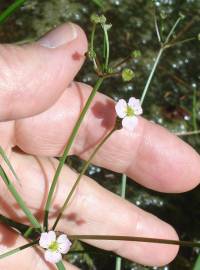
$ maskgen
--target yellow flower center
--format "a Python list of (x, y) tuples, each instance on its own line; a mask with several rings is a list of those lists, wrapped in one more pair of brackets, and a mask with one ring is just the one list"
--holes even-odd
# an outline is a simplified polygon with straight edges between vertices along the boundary
[(57, 251), (59, 247), (58, 243), (55, 241), (53, 242), (52, 242), (48, 249), (52, 251), (53, 252)]
[(133, 108), (132, 108), (129, 106), (127, 106), (126, 112), (127, 116), (131, 117), (135, 115)]

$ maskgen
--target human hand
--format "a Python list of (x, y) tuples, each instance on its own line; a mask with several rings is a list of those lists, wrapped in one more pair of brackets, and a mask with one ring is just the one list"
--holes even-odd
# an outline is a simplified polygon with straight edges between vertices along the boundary
[[(5, 149), (21, 181), (21, 186), (16, 182), (18, 190), (34, 214), (41, 219), (49, 187), (56, 169), (58, 162), (54, 157), (60, 155), (86, 99), (91, 91), (91, 87), (77, 82), (72, 82), (84, 61), (84, 55), (87, 50), (87, 43), (85, 35), (79, 27), (71, 24), (64, 24), (36, 43), (19, 47), (11, 45), (0, 45), (0, 52), (0, 122), (1, 146)], [(97, 165), (117, 172), (124, 173), (146, 187), (163, 192), (183, 192), (189, 190), (198, 185), (200, 178), (199, 168), (200, 159), (197, 153), (188, 145), (163, 128), (139, 117), (139, 123), (135, 131), (131, 134), (124, 130), (115, 131), (98, 153), (93, 161)], [(91, 179), (85, 176), (78, 187), (57, 229), (67, 234), (91, 234), (124, 235), (171, 239), (178, 239), (177, 234), (171, 226), (103, 188)], [(86, 159), (94, 147), (113, 126), (115, 121), (114, 101), (102, 94), (98, 94), (95, 99), (88, 113), (70, 153)], [(87, 242), (100, 248), (113, 251), (126, 258), (146, 265), (165, 265), (177, 255), (178, 247), (169, 245), (116, 241), (104, 241), (88, 240)], [(13, 269), (16, 265), (21, 269), (32, 269), (39, 270), (56, 268), (44, 261), (41, 250), (31, 248), (0, 261), (0, 268), (7, 270)], [(58, 208), (62, 205), (76, 178), (77, 174), (65, 165), (61, 174), (53, 205), (51, 216), (52, 224), (55, 219)], [(26, 219), (2, 182), (0, 182), (0, 201), (1, 213), (16, 220), (26, 222)], [(26, 240), (13, 231), (0, 224), (0, 251), (5, 251), (25, 244)], [(69, 270), (78, 268), (66, 263)], [(23, 152), (16, 150), (15, 146), (19, 147)]]

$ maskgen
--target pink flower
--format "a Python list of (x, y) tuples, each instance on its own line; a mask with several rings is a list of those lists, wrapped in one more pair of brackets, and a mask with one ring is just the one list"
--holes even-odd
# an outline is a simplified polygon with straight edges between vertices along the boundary
[(118, 117), (122, 119), (122, 126), (129, 131), (133, 131), (136, 126), (138, 122), (138, 120), (137, 116), (142, 114), (143, 112), (140, 102), (140, 100), (133, 97), (131, 97), (128, 102), (128, 104), (124, 99), (120, 99), (117, 103), (115, 107), (116, 112)]
[(46, 249), (45, 254), (45, 260), (52, 263), (58, 263), (62, 258), (62, 254), (66, 254), (69, 250), (71, 245), (71, 243), (65, 234), (60, 235), (56, 240), (56, 233), (53, 231), (48, 231), (50, 232), (46, 232), (42, 233), (39, 241), (39, 245), (43, 248)]

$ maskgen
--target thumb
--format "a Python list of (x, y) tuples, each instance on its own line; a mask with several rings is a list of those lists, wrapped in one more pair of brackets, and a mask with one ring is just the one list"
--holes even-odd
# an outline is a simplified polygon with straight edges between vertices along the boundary
[(87, 50), (87, 41), (84, 33), (79, 26), (71, 23), (62, 25), (50, 32), (36, 43), (22, 46), (8, 45), (9, 44), (0, 45), (0, 121), (4, 121), (13, 120), (30, 116), (37, 114), (45, 110), (56, 102), (56, 101), (73, 79), (81, 67), (85, 58), (84, 55)]

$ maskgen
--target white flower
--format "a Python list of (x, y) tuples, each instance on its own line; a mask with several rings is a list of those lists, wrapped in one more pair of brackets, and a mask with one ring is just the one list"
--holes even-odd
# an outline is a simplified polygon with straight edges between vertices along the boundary
[(117, 103), (115, 107), (116, 112), (118, 117), (122, 119), (122, 126), (126, 129), (130, 131), (133, 131), (136, 126), (138, 122), (138, 118), (135, 116), (141, 115), (143, 112), (140, 102), (140, 100), (133, 97), (131, 97), (128, 102), (128, 104), (124, 99), (120, 99)]
[(45, 260), (52, 263), (58, 263), (62, 258), (62, 254), (66, 254), (69, 250), (71, 245), (71, 243), (65, 234), (60, 235), (56, 240), (56, 233), (53, 231), (48, 231), (50, 232), (46, 232), (42, 233), (39, 241), (39, 245), (43, 248), (48, 250), (45, 251)]

